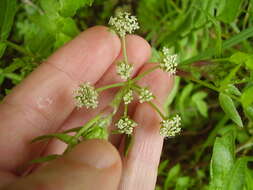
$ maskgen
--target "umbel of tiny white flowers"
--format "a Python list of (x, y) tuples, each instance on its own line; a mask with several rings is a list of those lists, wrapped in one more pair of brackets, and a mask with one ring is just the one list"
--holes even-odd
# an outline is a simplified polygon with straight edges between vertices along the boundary
[(151, 91), (147, 88), (141, 88), (140, 90), (139, 99), (140, 104), (141, 103), (148, 102), (154, 99), (154, 96)]
[(170, 119), (163, 120), (161, 123), (160, 134), (161, 136), (166, 137), (173, 137), (180, 133), (181, 131), (180, 124), (181, 126), (181, 119), (179, 115), (176, 115), (176, 116)]
[(132, 34), (135, 30), (139, 29), (139, 25), (135, 16), (130, 15), (130, 13), (126, 12), (120, 12), (114, 17), (110, 17), (109, 23), (113, 28), (119, 35), (121, 37), (125, 36), (127, 34)]
[(137, 123), (129, 118), (128, 116), (124, 116), (115, 124), (117, 128), (120, 133), (128, 134), (128, 135), (132, 134), (133, 130), (133, 128), (137, 126)]
[(132, 65), (125, 62), (125, 61), (121, 61), (117, 63), (117, 69), (116, 67), (117, 73), (123, 80), (125, 80), (129, 79), (133, 70), (133, 66)]
[(167, 72), (172, 75), (176, 74), (176, 70), (178, 65), (178, 58), (177, 54), (170, 55), (172, 54), (169, 53), (169, 49), (165, 47), (163, 47), (162, 52), (163, 56), (162, 54), (162, 59), (160, 63), (160, 68), (166, 72)]
[(80, 85), (78, 89), (74, 91), (74, 97), (76, 105), (79, 108), (84, 107), (89, 108), (93, 108), (93, 109), (97, 107), (98, 103), (98, 94), (94, 87), (88, 82), (85, 83)]
[(133, 90), (129, 89), (123, 97), (124, 104), (130, 104), (134, 98), (133, 95)]

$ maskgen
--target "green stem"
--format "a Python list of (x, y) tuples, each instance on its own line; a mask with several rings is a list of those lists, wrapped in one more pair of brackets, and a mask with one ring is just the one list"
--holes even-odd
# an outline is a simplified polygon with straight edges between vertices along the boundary
[(128, 63), (128, 60), (126, 46), (126, 40), (124, 35), (121, 39), (122, 43), (123, 54), (125, 63)]
[(75, 139), (79, 139), (77, 138), (81, 137), (82, 134), (89, 128), (98, 121), (101, 117), (101, 116), (99, 113), (98, 115), (86, 123), (81, 129), (82, 130), (77, 131), (79, 132), (74, 136)]
[(148, 74), (159, 68), (159, 65), (156, 66), (151, 68), (140, 74), (136, 77), (132, 79), (133, 84), (135, 82), (136, 82)]
[(120, 82), (122, 83), (117, 83), (109, 85), (104, 86), (96, 89), (97, 92), (99, 92), (112, 88), (120, 87), (125, 85), (125, 82)]
[(35, 58), (35, 56), (29, 52), (27, 51), (22, 47), (16, 44), (9, 41), (4, 41), (8, 46), (16, 50), (21, 53)]
[(165, 115), (161, 112), (159, 108), (152, 102), (148, 102), (149, 105), (156, 111), (158, 111), (156, 112), (160, 115), (162, 119), (166, 119)]
[(124, 116), (127, 116), (128, 112), (128, 105), (125, 104), (124, 107)]
[(214, 62), (225, 62), (230, 60), (227, 58), (218, 58), (216, 59), (212, 59), (209, 61)]
[[(220, 93), (221, 92), (220, 89), (204, 81), (202, 81), (198, 79), (192, 78), (186, 78), (188, 79), (199, 84), (215, 91)], [(241, 102), (241, 100), (235, 96), (230, 94), (229, 95), (230, 97), (239, 102)], [(225, 94), (227, 93), (225, 92), (224, 92)]]

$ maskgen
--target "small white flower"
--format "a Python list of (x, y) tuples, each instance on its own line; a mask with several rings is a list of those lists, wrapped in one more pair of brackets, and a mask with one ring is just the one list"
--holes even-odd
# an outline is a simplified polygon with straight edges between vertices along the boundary
[(132, 65), (127, 63), (123, 61), (122, 61), (118, 63), (117, 66), (117, 74), (124, 80), (125, 80), (129, 79), (133, 70), (133, 66)]
[(129, 89), (125, 95), (123, 97), (124, 104), (130, 104), (134, 98), (133, 95), (133, 90)]
[(109, 25), (111, 25), (118, 34), (122, 37), (126, 35), (127, 34), (132, 34), (135, 30), (139, 29), (139, 25), (135, 16), (130, 15), (130, 13), (126, 12), (119, 12), (115, 17), (111, 17), (109, 21)]
[(172, 75), (176, 74), (176, 70), (178, 65), (178, 55), (176, 54), (172, 55), (169, 53), (169, 49), (165, 47), (162, 50), (163, 55), (161, 56), (163, 57), (160, 64), (160, 68), (166, 72), (167, 72)]
[(78, 89), (74, 92), (74, 97), (76, 104), (76, 106), (80, 108), (83, 107), (89, 108), (93, 108), (93, 109), (97, 107), (98, 103), (98, 94), (94, 87), (89, 84), (91, 83), (83, 83), (85, 84), (81, 84)]
[(154, 99), (154, 96), (151, 91), (147, 88), (141, 88), (139, 98), (140, 103), (147, 102), (148, 102)]
[(170, 119), (163, 120), (161, 123), (160, 134), (161, 136), (166, 137), (173, 137), (180, 133), (181, 131), (180, 124), (181, 126), (181, 119), (179, 115), (176, 115), (176, 116)]
[(129, 118), (128, 116), (125, 116), (123, 117), (115, 124), (118, 129), (120, 133), (128, 134), (128, 135), (132, 134), (133, 130), (133, 128), (137, 126), (137, 123)]

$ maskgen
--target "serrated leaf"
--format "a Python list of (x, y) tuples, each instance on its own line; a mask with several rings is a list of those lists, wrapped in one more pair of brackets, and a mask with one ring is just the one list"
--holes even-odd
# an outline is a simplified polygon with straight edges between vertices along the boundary
[(220, 189), (224, 186), (224, 182), (234, 164), (235, 158), (235, 134), (233, 128), (231, 128), (228, 132), (221, 137), (217, 137), (214, 144), (212, 157), (211, 162), (210, 170), (211, 182), (211, 187), (214, 189)]
[(43, 157), (38, 158), (31, 161), (29, 162), (32, 164), (36, 164), (48, 162), (52, 160), (56, 159), (61, 156), (59, 155), (55, 155), (57, 154), (53, 155), (50, 155)]
[(93, 0), (74, 0), (76, 1), (70, 0), (59, 0), (60, 6), (60, 14), (65, 17), (71, 17), (75, 15), (77, 10), (86, 5), (92, 6), (91, 5), (93, 2)]
[(243, 127), (243, 124), (240, 116), (237, 110), (236, 109), (236, 108), (232, 99), (227, 95), (223, 93), (221, 93), (219, 94), (219, 98), (220, 106), (221, 106), (223, 110), (229, 118), (233, 120), (238, 126)]
[(56, 134), (51, 134), (40, 136), (32, 140), (31, 143), (38, 142), (36, 141), (48, 140), (54, 138), (56, 138), (68, 144), (73, 138), (72, 136), (66, 134), (58, 133), (60, 134), (54, 133)]

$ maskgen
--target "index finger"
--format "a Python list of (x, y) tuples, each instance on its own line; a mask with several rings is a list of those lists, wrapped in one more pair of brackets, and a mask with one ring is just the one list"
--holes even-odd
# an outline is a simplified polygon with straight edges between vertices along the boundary
[(98, 81), (116, 58), (120, 51), (120, 41), (116, 35), (112, 33), (106, 27), (98, 26), (89, 29), (82, 33), (72, 41), (60, 49), (38, 68), (18, 86), (17, 86), (9, 96), (8, 95), (0, 106), (0, 119), (1, 123), (0, 132), (0, 150), (2, 155), (0, 158), (0, 169), (9, 170), (13, 170), (18, 166), (31, 159), (31, 155), (35, 155), (42, 151), (29, 143), (31, 139), (37, 136), (54, 131), (61, 125), (74, 108), (74, 104), (72, 100), (72, 92), (81, 82), (88, 81), (94, 84)]

